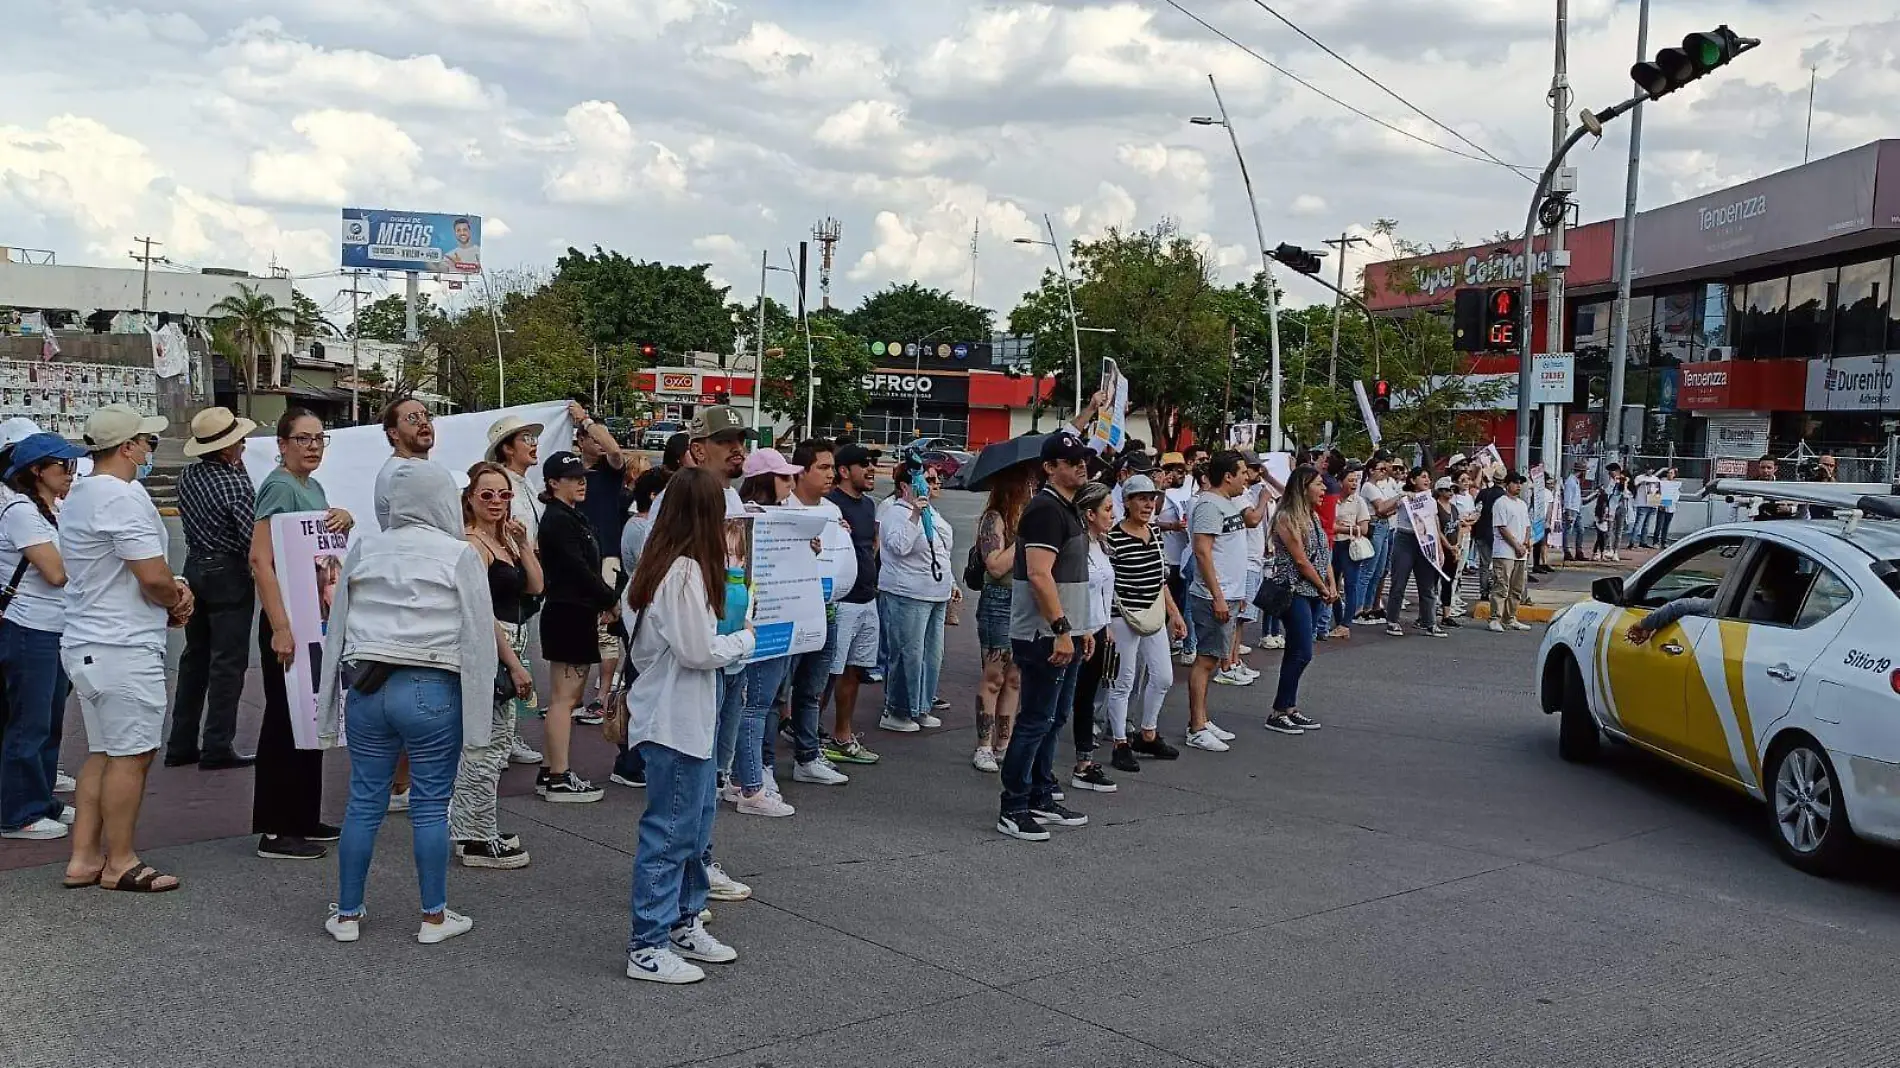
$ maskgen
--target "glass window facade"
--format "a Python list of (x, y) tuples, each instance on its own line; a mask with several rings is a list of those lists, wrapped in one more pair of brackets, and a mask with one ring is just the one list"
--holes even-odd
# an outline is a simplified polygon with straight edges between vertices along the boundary
[(1829, 356), (1832, 352), (1833, 292), (1838, 276), (1837, 268), (1830, 267), (1796, 274), (1790, 278), (1782, 355), (1787, 358), (1809, 359)]
[(1847, 356), (1878, 354), (1887, 350), (1890, 323), (1892, 259), (1883, 259), (1847, 265), (1840, 269), (1834, 302), (1834, 337), (1833, 354)]
[(1748, 359), (1773, 359), (1782, 357), (1787, 313), (1789, 280), (1786, 276), (1753, 281), (1734, 290), (1741, 298), (1741, 308), (1735, 330), (1737, 356)]

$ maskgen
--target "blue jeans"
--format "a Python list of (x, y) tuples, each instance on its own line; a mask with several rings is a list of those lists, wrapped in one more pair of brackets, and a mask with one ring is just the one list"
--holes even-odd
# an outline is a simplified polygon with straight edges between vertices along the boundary
[(1364, 603), (1361, 597), (1362, 572), (1372, 561), (1355, 561), (1350, 558), (1350, 542), (1335, 542), (1333, 549), (1333, 572), (1338, 578), (1338, 587), (1342, 599), (1335, 618), (1342, 625), (1349, 625), (1357, 615)]
[(1658, 509), (1650, 506), (1639, 506), (1636, 510), (1636, 517), (1630, 540), (1632, 544), (1639, 544), (1647, 541), (1658, 513)]
[(350, 764), (350, 796), (338, 846), (340, 916), (362, 915), (365, 886), (378, 832), (386, 814), (390, 789), (399, 757), (407, 752), (411, 773), (410, 817), (422, 913), (431, 914), (446, 908), (446, 876), (451, 851), (447, 812), (462, 751), (463, 729), (459, 675), (444, 670), (396, 667), (376, 694), (347, 693), (345, 717)]
[(744, 716), (744, 705), (746, 689), (744, 669), (733, 674), (721, 668), (717, 675), (717, 699), (716, 744), (717, 770), (730, 777), (734, 765), (739, 733)]
[(764, 784), (765, 748), (777, 731), (776, 703), (780, 689), (792, 665), (792, 657), (783, 656), (748, 664), (745, 674), (745, 698), (738, 736), (733, 777), (742, 788), (754, 792)]
[(1377, 606), (1376, 595), (1378, 584), (1384, 577), (1389, 566), (1392, 534), (1389, 523), (1378, 523), (1371, 526), (1369, 538), (1374, 548), (1374, 554), (1369, 560), (1361, 562), (1356, 600), (1359, 605), (1369, 608)]
[(1006, 816), (1052, 805), (1057, 783), (1053, 770), (1055, 753), (1061, 737), (1061, 729), (1073, 704), (1080, 664), (1080, 641), (1074, 638), (1076, 654), (1066, 665), (1056, 666), (1048, 663), (1055, 639), (1045, 636), (1032, 641), (1012, 640), (1013, 659), (1021, 674), (1020, 705), (1015, 725), (1000, 771), (1002, 780), (1001, 811)]
[(889, 658), (885, 687), (884, 715), (915, 720), (929, 712), (936, 697), (942, 657), (947, 602), (925, 601), (890, 593), (879, 593), (879, 610), (883, 646)]
[(65, 806), (53, 794), (67, 696), (71, 686), (59, 657), (60, 633), (30, 629), (10, 621), (0, 621), (0, 677), (4, 678), (6, 699), (4, 736), (0, 741), (0, 830), (16, 830), (41, 819), (57, 818)]
[(708, 881), (702, 857), (709, 851), (717, 797), (717, 780), (714, 760), (694, 758), (650, 741), (637, 746), (648, 772), (646, 806), (639, 821), (636, 853), (632, 867), (630, 951), (668, 945), (670, 931), (694, 921), (707, 902)]
[(838, 639), (838, 626), (834, 618), (828, 626), (826, 645), (822, 651), (804, 654), (798, 657), (792, 670), (793, 682), (793, 714), (795, 761), (802, 764), (817, 760), (821, 752), (820, 717), (832, 676), (830, 670)]
[(1318, 598), (1295, 594), (1286, 615), (1286, 646), (1282, 656), (1273, 708), (1274, 712), (1286, 712), (1297, 708), (1299, 682), (1314, 653), (1314, 621), (1323, 602)]
[(1580, 556), (1584, 553), (1585, 529), (1584, 515), (1582, 511), (1565, 510), (1563, 514), (1564, 522), (1564, 547), (1567, 558)]

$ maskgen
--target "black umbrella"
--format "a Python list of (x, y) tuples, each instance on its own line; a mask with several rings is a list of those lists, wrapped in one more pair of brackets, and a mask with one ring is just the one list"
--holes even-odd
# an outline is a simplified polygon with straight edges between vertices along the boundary
[(1043, 443), (1049, 435), (1042, 433), (1028, 433), (1018, 437), (986, 446), (975, 460), (964, 484), (969, 490), (982, 490), (990, 477), (1002, 471), (1027, 463), (1039, 462)]

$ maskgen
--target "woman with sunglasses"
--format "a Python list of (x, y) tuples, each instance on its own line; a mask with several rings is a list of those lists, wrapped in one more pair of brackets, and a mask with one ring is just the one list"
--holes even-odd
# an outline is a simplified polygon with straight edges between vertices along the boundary
[(919, 463), (899, 468), (895, 492), (880, 508), (877, 521), (882, 563), (879, 570), (879, 613), (883, 648), (889, 658), (884, 709), (879, 725), (883, 730), (906, 733), (942, 726), (933, 709), (941, 664), (946, 613), (954, 589), (951, 523), (929, 503), (930, 483), (938, 479), (937, 471)]
[(464, 866), (509, 869), (525, 867), (531, 859), (516, 835), (501, 833), (497, 820), (497, 785), (515, 744), (515, 702), (532, 691), (532, 678), (519, 656), (523, 598), (541, 593), (544, 578), (536, 549), (511, 515), (515, 495), (505, 467), (484, 460), (469, 468), (469, 483), (461, 497), (465, 539), (476, 549), (484, 567), (497, 630), (498, 654), (509, 681), (505, 692), (497, 685), (489, 740), (483, 745), (464, 744), (450, 808), (450, 835)]
[(340, 828), (321, 822), (322, 750), (297, 748), (291, 724), (287, 679), (297, 649), (278, 580), (271, 529), (273, 516), (298, 512), (323, 512), (325, 529), (335, 534), (349, 531), (355, 522), (347, 511), (329, 506), (324, 488), (314, 476), (327, 448), (328, 436), (318, 416), (303, 408), (290, 408), (278, 421), (276, 432), (280, 463), (257, 489), (250, 560), (260, 606), (258, 637), (265, 701), (256, 759), (252, 831), (260, 836), (256, 853), (265, 859), (316, 860), (328, 854), (320, 843), (337, 841)]
[[(1390, 582), (1386, 596), (1386, 634), (1402, 638), (1406, 632), (1401, 622), (1407, 582), (1415, 584), (1418, 604), (1417, 630), (1435, 637), (1447, 637), (1449, 633), (1437, 624), (1437, 601), (1440, 576), (1434, 561), (1426, 556), (1410, 510), (1423, 503), (1430, 506), (1421, 510), (1429, 522), (1439, 514), (1433, 498), (1433, 482), (1430, 470), (1422, 466), (1411, 469), (1404, 479), (1399, 505), (1391, 514), (1392, 529)], [(1448, 507), (1451, 485), (1447, 479), (1442, 493)]]
[(53, 795), (69, 682), (58, 653), (64, 624), (65, 567), (58, 549), (56, 508), (71, 486), (77, 458), (85, 453), (55, 433), (37, 433), (13, 446), (5, 473), (9, 495), (0, 509), (0, 580), (16, 592), (0, 608), (0, 678), (5, 681), (4, 746), (0, 748), (0, 838), (42, 840), (67, 837), (71, 810)]

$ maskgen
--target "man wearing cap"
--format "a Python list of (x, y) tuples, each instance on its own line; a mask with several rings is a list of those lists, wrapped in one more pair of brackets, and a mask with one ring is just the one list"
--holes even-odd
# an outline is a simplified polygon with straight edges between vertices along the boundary
[(837, 485), (825, 497), (839, 510), (843, 527), (849, 532), (856, 560), (856, 580), (836, 606), (838, 630), (830, 672), (833, 679), (834, 709), (831, 735), (824, 745), (824, 756), (835, 763), (872, 764), (880, 758), (856, 739), (853, 721), (860, 684), (866, 674), (877, 669), (882, 628), (877, 605), (879, 577), (877, 506), (872, 496), (879, 454), (855, 443), (840, 445), (836, 451)]
[(1077, 622), (1087, 627), (1089, 539), (1084, 521), (1072, 501), (1086, 481), (1091, 451), (1078, 436), (1063, 428), (1045, 437), (1040, 453), (1045, 483), (1026, 506), (1018, 525), (1018, 550), (1014, 564), (1010, 630), (1013, 660), (1022, 674), (1020, 709), (1001, 768), (1002, 790), (997, 832), (1024, 841), (1048, 841), (1047, 824), (1068, 827), (1085, 826), (1088, 818), (1054, 800), (1058, 784), (1052, 769), (1064, 719), (1073, 703), (1079, 667), (1093, 652), (1091, 636), (1074, 637)]
[[(510, 518), (518, 528), (513, 532), (520, 545), (537, 547), (541, 505), (525, 474), (538, 462), (539, 436), (545, 428), (539, 423), (530, 423), (513, 414), (495, 421), (488, 429), (486, 458), (502, 466), (514, 495), (510, 503)], [(538, 627), (521, 626), (516, 631), (515, 653), (525, 665), (539, 658)], [(529, 746), (517, 730), (512, 739), (509, 759), (511, 763), (538, 764), (544, 755)], [(531, 691), (526, 698), (513, 698), (516, 723), (533, 717), (538, 706), (537, 695)]]
[(176, 889), (180, 881), (140, 862), (133, 843), (149, 765), (160, 744), (166, 703), (165, 630), (188, 622), (195, 602), (188, 582), (173, 575), (166, 561), (169, 538), (156, 508), (139, 479), (149, 472), (166, 419), (142, 416), (126, 405), (112, 404), (95, 411), (88, 420), (84, 439), (93, 461), (93, 475), (76, 482), (62, 509), (59, 542), (68, 577), (60, 657), (82, 708), (89, 755), (79, 777), (67, 886), (101, 885), (123, 891), (158, 892)]
[[(164, 764), (171, 767), (195, 763), (206, 771), (250, 766), (256, 758), (239, 754), (234, 747), (237, 714), (250, 657), (248, 644), (255, 612), (255, 591), (249, 559), (254, 524), (255, 489), (243, 466), (244, 440), (258, 425), (224, 407), (211, 407), (194, 416), (183, 453), (200, 459), (178, 475), (177, 492), (188, 553), (184, 574), (197, 596), (197, 608), (187, 625)], [(204, 725), (202, 747), (199, 739), (201, 717)]]
[(1492, 505), (1492, 528), (1494, 540), (1490, 553), (1494, 570), (1489, 595), (1491, 618), (1487, 628), (1493, 632), (1533, 629), (1517, 620), (1518, 609), (1525, 597), (1529, 562), (1531, 518), (1529, 506), (1524, 499), (1524, 476), (1512, 470), (1503, 476), (1503, 493)]

